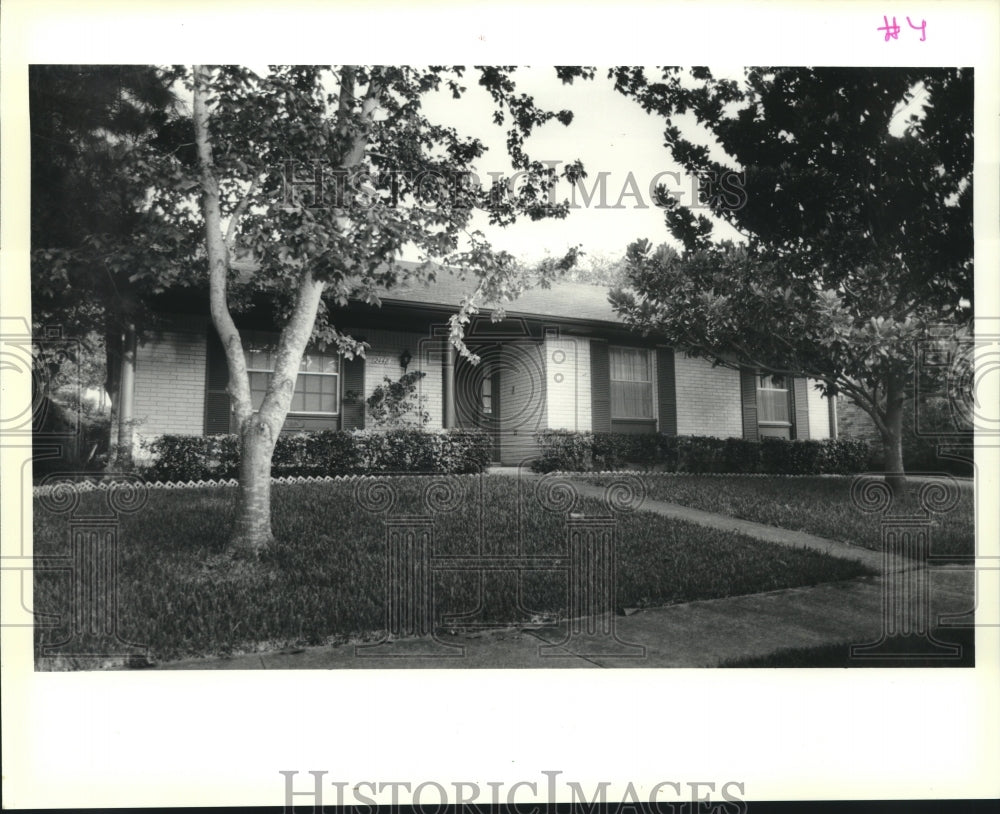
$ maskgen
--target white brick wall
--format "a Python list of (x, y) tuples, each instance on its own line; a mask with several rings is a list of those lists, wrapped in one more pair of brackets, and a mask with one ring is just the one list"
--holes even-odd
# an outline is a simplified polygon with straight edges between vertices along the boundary
[(199, 435), (203, 433), (208, 318), (190, 316), (174, 317), (168, 328), (150, 335), (137, 349), (134, 410), (136, 448), (142, 439), (148, 439), (165, 434), (186, 434)]
[[(423, 409), (430, 414), (430, 422), (424, 427), (429, 430), (439, 429), (443, 427), (442, 404), (442, 340), (422, 334), (376, 329), (354, 330), (346, 329), (345, 332), (353, 336), (364, 336), (370, 346), (366, 353), (364, 398), (368, 397), (375, 388), (383, 384), (385, 376), (397, 381), (404, 372), (398, 361), (404, 350), (408, 350), (412, 358), (407, 371), (421, 370), (426, 374), (418, 383), (418, 396), (423, 398)], [(371, 418), (366, 414), (365, 421), (366, 427), (371, 425)]]
[(831, 437), (828, 407), (828, 400), (816, 389), (814, 380), (807, 380), (809, 424), (809, 438), (821, 440)]
[(546, 337), (545, 343), (547, 428), (583, 431), (591, 431), (591, 426), (590, 339), (573, 337), (565, 338)]
[(723, 437), (742, 437), (742, 410), (739, 371), (715, 366), (704, 360), (691, 357), (681, 352), (675, 352), (675, 373), (678, 434)]

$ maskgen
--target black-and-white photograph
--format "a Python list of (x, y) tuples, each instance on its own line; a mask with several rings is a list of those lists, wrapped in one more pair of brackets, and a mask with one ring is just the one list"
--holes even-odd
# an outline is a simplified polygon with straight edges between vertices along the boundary
[(974, 666), (974, 581), (966, 564), (974, 557), (973, 70), (960, 68), (648, 67), (233, 66), (31, 65), (29, 79), (32, 150), (32, 319), (36, 328), (35, 555), (52, 566), (34, 571), (35, 613), (60, 622), (36, 626), (37, 669), (204, 669)]
[[(462, 48), (342, 48), (302, 47), (266, 47), (260, 14), (254, 48), (216, 44), (194, 48), (55, 52), (36, 27), (11, 57), (11, 12), (5, 17), (3, 218), (6, 277), (0, 341), (5, 662), (22, 650), (34, 741), (52, 743), (45, 765), (68, 765), (55, 721), (90, 716), (92, 754), (128, 755), (122, 741), (148, 715), (141, 742), (193, 740), (191, 761), (205, 762), (210, 719), (235, 785), (213, 784), (191, 767), (192, 803), (219, 804), (271, 789), (271, 804), (368, 806), (426, 801), (489, 804), (620, 801), (740, 812), (785, 793), (801, 799), (877, 796), (954, 796), (980, 759), (944, 760), (938, 787), (899, 751), (929, 725), (922, 715), (964, 692), (982, 701), (951, 707), (940, 743), (981, 732), (984, 676), (996, 676), (999, 621), (995, 487), (1000, 413), (1000, 301), (997, 296), (997, 56), (976, 39), (963, 63), (940, 16), (916, 6), (866, 12), (857, 59), (801, 58), (802, 47), (764, 49), (650, 48), (648, 30), (635, 54), (555, 46), (521, 55), (490, 26), (462, 25)], [(739, 721), (740, 738), (702, 762), (678, 750), (594, 773), (579, 720), (685, 734), (696, 720), (720, 732)], [(532, 731), (481, 772), (448, 709), (466, 708), (486, 733), (508, 722)], [(135, 805), (141, 794), (95, 784), (91, 806)], [(65, 805), (75, 768), (49, 793), (19, 791), (18, 800)], [(357, 747), (317, 752), (322, 732), (344, 722)], [(553, 733), (572, 747), (561, 764), (528, 747)], [(300, 18), (354, 24), (373, 13), (324, 11)], [(383, 764), (364, 757), (389, 732), (401, 735)], [(146, 25), (184, 38), (166, 12)], [(244, 751), (292, 736), (302, 748)], [(123, 724), (98, 726), (99, 698)], [(412, 751), (414, 732), (436, 732), (426, 750)], [(251, 31), (233, 18), (233, 43)], [(996, 737), (975, 754), (998, 754)], [(755, 731), (773, 751), (750, 746)]]

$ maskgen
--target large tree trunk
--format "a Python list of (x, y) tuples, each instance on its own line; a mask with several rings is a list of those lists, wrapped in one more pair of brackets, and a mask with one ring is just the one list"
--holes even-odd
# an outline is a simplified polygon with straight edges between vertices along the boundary
[(272, 542), (273, 538), (270, 515), (271, 460), (278, 433), (261, 421), (252, 418), (241, 434), (241, 451), (238, 506), (230, 543), (231, 550), (235, 553), (255, 557)]
[(240, 482), (236, 519), (230, 549), (241, 554), (257, 556), (274, 540), (270, 519), (270, 473), (273, 451), (290, 406), (301, 361), (312, 332), (324, 285), (305, 272), (297, 293), (292, 314), (279, 339), (272, 378), (259, 411), (251, 414), (240, 424), (241, 449)]

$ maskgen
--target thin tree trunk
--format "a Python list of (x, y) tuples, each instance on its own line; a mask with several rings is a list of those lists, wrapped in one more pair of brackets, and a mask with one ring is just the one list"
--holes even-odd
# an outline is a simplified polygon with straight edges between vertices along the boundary
[(891, 377), (887, 383), (885, 420), (882, 434), (885, 456), (885, 477), (894, 493), (900, 492), (905, 485), (905, 475), (902, 446), (903, 436), (903, 407), (905, 398), (903, 387), (897, 379)]
[(121, 368), (121, 349), (122, 339), (120, 330), (115, 326), (108, 326), (105, 331), (105, 389), (110, 400), (110, 411), (106, 468), (108, 472), (114, 471), (117, 464), (117, 456), (119, 425), (119, 411), (120, 397), (119, 392)]
[(133, 413), (135, 369), (137, 342), (135, 323), (126, 324), (121, 357), (120, 395), (118, 411), (117, 466), (122, 471), (131, 471), (133, 467), (134, 417)]

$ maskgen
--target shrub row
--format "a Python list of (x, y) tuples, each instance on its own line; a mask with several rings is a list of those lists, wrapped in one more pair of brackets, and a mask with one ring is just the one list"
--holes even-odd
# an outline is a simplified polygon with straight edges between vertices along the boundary
[(758, 442), (740, 439), (652, 434), (589, 433), (548, 429), (537, 434), (541, 454), (531, 466), (537, 472), (611, 470), (630, 465), (670, 472), (713, 473), (814, 474), (849, 474), (866, 470), (870, 455), (868, 443), (853, 439), (794, 441), (767, 437)]
[[(419, 472), (443, 474), (477, 473), (485, 470), (491, 459), (491, 441), (488, 435), (479, 431), (453, 430), (430, 432), (413, 429), (399, 429), (386, 432), (358, 431), (321, 431), (310, 433), (284, 434), (279, 437), (272, 460), (272, 475), (276, 477)], [(197, 436), (163, 435), (148, 444), (151, 461), (141, 472), (150, 481), (190, 481), (233, 478), (239, 476), (239, 438), (234, 435)]]

